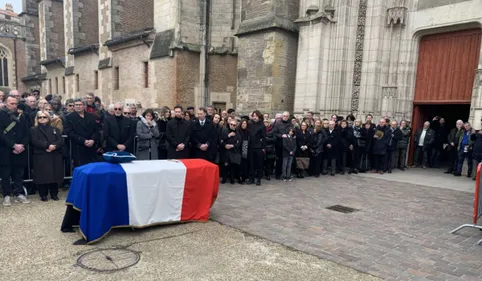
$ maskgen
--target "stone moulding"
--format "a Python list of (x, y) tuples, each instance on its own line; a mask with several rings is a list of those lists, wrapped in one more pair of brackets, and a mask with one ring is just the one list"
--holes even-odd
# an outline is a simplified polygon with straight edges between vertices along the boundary
[(358, 111), (359, 103), (360, 89), (362, 74), (362, 67), (364, 47), (365, 32), (365, 28), (367, 9), (367, 0), (361, 0), (359, 6), (356, 37), (355, 56), (354, 68), (353, 79), (353, 84), (351, 105), (351, 109), (352, 113), (356, 113)]
[(127, 34), (107, 40), (103, 45), (107, 47), (110, 47), (126, 43), (131, 41), (138, 40), (144, 41), (144, 43), (146, 43), (149, 47), (151, 46), (147, 43), (151, 43), (146, 40), (148, 38), (151, 33), (155, 32), (156, 31), (152, 28), (147, 28)]
[(392, 26), (401, 25), (403, 28), (406, 24), (406, 19), (408, 8), (404, 7), (394, 7), (387, 9), (387, 26), (394, 25)]
[(69, 76), (74, 74), (74, 66), (69, 67), (65, 68), (65, 76)]
[(92, 44), (94, 45), (83, 46), (71, 48), (68, 50), (68, 54), (72, 55), (76, 55), (88, 52), (93, 52), (97, 54), (98, 54), (99, 44)]
[(299, 27), (290, 20), (272, 14), (266, 16), (248, 20), (241, 22), (241, 23), (235, 35), (239, 37), (247, 35), (251, 33), (259, 32), (272, 29), (279, 29), (287, 31), (293, 33), (299, 33)]
[(331, 16), (324, 12), (320, 11), (315, 14), (306, 16), (307, 17), (302, 17), (295, 20), (294, 22), (299, 25), (307, 25), (311, 23), (314, 24), (321, 22), (326, 23), (324, 24), (332, 23), (336, 23), (336, 19), (335, 21)]
[(21, 80), (25, 83), (32, 82), (36, 82), (40, 84), (41, 84), (41, 81), (46, 79), (46, 77), (47, 73), (42, 73), (40, 74), (35, 74), (23, 77)]
[(473, 88), (475, 88), (482, 87), (482, 69), (476, 69), (475, 74), (475, 76)]
[(40, 64), (41, 65), (47, 68), (55, 68), (59, 66), (65, 68), (65, 58), (61, 57), (59, 58), (55, 58), (41, 61)]
[(383, 86), (382, 89), (382, 98), (397, 98), (398, 94), (398, 87), (396, 86)]
[(111, 57), (110, 57), (100, 60), (98, 64), (98, 68), (99, 70), (112, 67), (111, 62)]

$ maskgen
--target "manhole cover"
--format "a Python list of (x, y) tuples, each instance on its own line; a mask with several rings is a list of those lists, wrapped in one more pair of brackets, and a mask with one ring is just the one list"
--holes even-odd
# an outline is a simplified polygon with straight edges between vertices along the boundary
[(343, 213), (351, 213), (359, 210), (345, 206), (339, 205), (335, 205), (325, 208), (327, 209)]
[(85, 269), (100, 272), (111, 272), (121, 270), (132, 266), (138, 263), (140, 259), (140, 253), (138, 252), (126, 249), (121, 249), (111, 248), (109, 249), (100, 249), (89, 252), (82, 255), (77, 259), (77, 265)]

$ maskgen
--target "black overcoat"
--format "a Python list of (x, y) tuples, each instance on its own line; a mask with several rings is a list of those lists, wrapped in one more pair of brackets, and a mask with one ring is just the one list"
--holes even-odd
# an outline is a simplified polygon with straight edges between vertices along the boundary
[[(199, 120), (195, 120), (192, 124), (191, 141), (194, 151), (194, 157), (197, 158), (202, 159), (213, 162), (216, 155), (217, 149), (217, 133), (213, 124), (209, 119), (205, 119), (204, 125), (202, 127)], [(200, 146), (203, 144), (207, 144), (209, 148), (205, 151), (201, 151)]]
[[(61, 132), (49, 125), (45, 126), (38, 125), (30, 129), (31, 141), (33, 152), (33, 169), (34, 167), (33, 182), (36, 184), (41, 184), (62, 183), (64, 179), (64, 168), (62, 155), (62, 151), (64, 144)], [(46, 151), (50, 145), (56, 145), (56, 150), (49, 152)]]
[[(190, 152), (190, 148), (189, 146), (190, 142), (191, 130), (191, 126), (190, 122), (185, 120), (181, 118), (173, 118), (167, 123), (166, 130), (166, 137), (168, 144), (168, 159), (185, 159), (189, 158)], [(176, 151), (177, 146), (182, 143), (186, 146), (182, 151)]]
[[(99, 127), (95, 120), (94, 116), (89, 113), (85, 112), (83, 119), (77, 112), (73, 112), (66, 117), (66, 126), (64, 126), (64, 133), (70, 138), (72, 145), (71, 147), (72, 151), (72, 157), (74, 162), (74, 166), (76, 167), (97, 161), (96, 151), (98, 143), (100, 139)], [(95, 144), (91, 147), (84, 146), (84, 142), (87, 140), (94, 140)]]
[(103, 131), (106, 142), (106, 151), (110, 152), (113, 151), (118, 151), (117, 145), (121, 144), (127, 147), (125, 151), (133, 153), (134, 148), (134, 138), (136, 133), (137, 121), (133, 121), (132, 119), (121, 116), (120, 126), (118, 126), (118, 122), (115, 116), (109, 115), (104, 121), (104, 127)]
[[(28, 162), (28, 149), (29, 138), (28, 121), (25, 116), (15, 113), (7, 112), (4, 108), (0, 112), (0, 166), (27, 166)], [(24, 144), (25, 151), (20, 154), (13, 154), (13, 146), (16, 144)], [(13, 121), (17, 124), (8, 131), (9, 132), (3, 133)]]

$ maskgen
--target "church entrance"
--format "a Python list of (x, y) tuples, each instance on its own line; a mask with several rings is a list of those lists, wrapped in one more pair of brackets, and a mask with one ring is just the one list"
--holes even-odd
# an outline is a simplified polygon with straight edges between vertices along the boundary
[[(425, 121), (431, 121), (436, 115), (444, 118), (448, 127), (454, 128), (456, 120), (460, 119), (466, 122), (469, 118), (475, 72), (478, 66), (482, 35), (482, 29), (472, 29), (466, 30), (425, 36), (420, 40), (414, 101), (412, 125), (412, 140), (416, 131), (422, 127)], [(413, 163), (413, 141), (412, 143), (409, 156), (409, 163)]]

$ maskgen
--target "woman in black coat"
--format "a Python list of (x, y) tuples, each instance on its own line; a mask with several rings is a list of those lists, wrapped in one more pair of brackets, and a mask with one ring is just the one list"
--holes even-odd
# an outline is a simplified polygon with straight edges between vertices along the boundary
[(236, 128), (237, 124), (235, 120), (231, 120), (228, 123), (229, 128), (224, 128), (222, 132), (221, 153), (224, 166), (222, 178), (222, 184), (226, 183), (229, 176), (231, 185), (235, 183), (236, 172), (239, 170), (239, 166), (241, 163), (240, 138), (237, 133)]
[(372, 159), (372, 154), (371, 156), (374, 131), (371, 122), (367, 122), (363, 127), (361, 131), (361, 136), (358, 141), (359, 150), (360, 156), (360, 161), (358, 165), (358, 170), (363, 173), (370, 171), (371, 167)]
[(312, 134), (310, 149), (311, 151), (310, 170), (312, 174), (315, 178), (319, 178), (322, 168), (323, 154), (324, 132), (323, 128), (319, 125), (315, 126), (313, 136)]
[(50, 115), (44, 111), (40, 111), (36, 114), (35, 125), (31, 130), (31, 142), (33, 146), (33, 158), (34, 172), (33, 183), (38, 186), (39, 193), (42, 201), (47, 201), (48, 192), (50, 191), (51, 198), (56, 201), (59, 200), (58, 195), (58, 187), (63, 181), (63, 175), (64, 169), (62, 155), (63, 142), (62, 135), (58, 130), (50, 125)]
[[(340, 174), (345, 174), (345, 172), (347, 165), (347, 160), (352, 158), (352, 155), (354, 147), (354, 142), (353, 129), (350, 127), (348, 127), (348, 122), (345, 120), (343, 120), (340, 125), (340, 153), (340, 159), (341, 161), (339, 169), (340, 170)], [(351, 168), (350, 171), (351, 173)]]
[(164, 107), (161, 111), (159, 118), (156, 122), (157, 122), (159, 133), (160, 134), (159, 139), (159, 144), (158, 155), (159, 159), (163, 160), (167, 159), (167, 146), (168, 146), (166, 137), (166, 133), (167, 123), (171, 118), (171, 111), (168, 107)]
[[(302, 122), (299, 129), (296, 130), (296, 137), (297, 147), (296, 154), (297, 164), (304, 161), (303, 158), (310, 159), (311, 155), (311, 144), (312, 134), (308, 127), (308, 125), (306, 122)], [(303, 170), (301, 166), (297, 165), (297, 178), (303, 178), (307, 175), (307, 171), (309, 168), (309, 163), (310, 162), (306, 161), (307, 166)]]
[(248, 181), (249, 175), (249, 140), (248, 121), (246, 120), (242, 120), (238, 128), (236, 133), (240, 139), (240, 143), (241, 159), (239, 184), (243, 184)]

